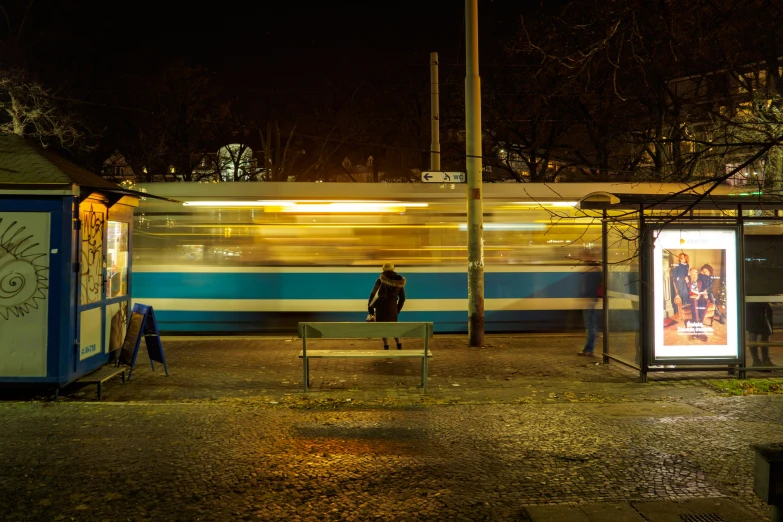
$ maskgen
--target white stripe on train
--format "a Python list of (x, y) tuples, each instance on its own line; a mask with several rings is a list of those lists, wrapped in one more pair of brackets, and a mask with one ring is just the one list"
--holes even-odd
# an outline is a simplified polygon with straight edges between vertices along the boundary
[[(367, 312), (367, 299), (325, 299), (321, 300), (303, 299), (180, 299), (134, 297), (132, 301), (152, 306), (156, 310), (164, 311), (219, 312)], [(588, 308), (595, 302), (591, 299), (573, 298), (495, 298), (485, 300), (485, 311), (564, 310), (576, 310)], [(408, 299), (405, 304), (404, 311), (427, 312), (459, 311), (464, 313), (467, 309), (467, 299)], [(632, 305), (626, 300), (613, 301), (612, 310), (632, 309)]]
[[(134, 265), (132, 271), (136, 273), (375, 273), (380, 273), (380, 267), (358, 267), (318, 266), (308, 267), (274, 266), (243, 267), (229, 266), (158, 265)], [(485, 266), (485, 272), (495, 273), (516, 272), (528, 272), (532, 273), (551, 272), (563, 272), (567, 273), (576, 272), (601, 271), (597, 267), (585, 265), (525, 265)], [(434, 266), (397, 267), (398, 272), (402, 275), (409, 273), (466, 273), (466, 266), (445, 265), (447, 266), (433, 265)], [(618, 266), (617, 268), (613, 267), (611, 271), (628, 272), (628, 268)]]

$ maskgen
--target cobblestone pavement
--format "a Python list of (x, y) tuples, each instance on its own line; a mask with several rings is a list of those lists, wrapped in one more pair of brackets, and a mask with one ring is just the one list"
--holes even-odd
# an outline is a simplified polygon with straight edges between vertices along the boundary
[[(576, 355), (584, 341), (581, 336), (541, 335), (537, 336), (488, 336), (485, 349), (467, 348), (465, 336), (436, 336), (429, 346), (434, 356), (430, 362), (427, 396), (423, 394), (420, 386), (421, 364), (415, 359), (319, 359), (311, 361), (311, 386), (317, 397), (363, 401), (400, 400), (404, 401), (523, 402), (666, 400), (700, 396), (709, 390), (706, 379), (730, 379), (726, 373), (650, 373), (648, 385), (638, 385), (638, 373), (616, 363), (604, 365), (601, 357), (580, 357)], [(262, 397), (276, 400), (302, 392), (301, 340), (288, 338), (264, 339), (178, 340), (164, 337), (164, 349), (171, 376), (166, 377), (158, 364), (154, 373), (143, 359), (145, 352), (142, 346), (130, 383), (124, 387), (117, 378), (104, 386), (104, 397), (110, 401), (169, 400), (202, 400), (228, 397), (239, 398)], [(346, 340), (310, 340), (307, 346), (312, 349), (381, 349), (382, 341)], [(93, 386), (75, 392), (70, 398), (80, 400), (95, 396)], [(421, 341), (405, 341), (404, 348), (422, 347)]]
[(641, 411), (602, 404), (513, 405), (507, 404), (440, 406), (308, 408), (226, 399), (204, 403), (178, 404), (0, 403), (0, 453), (3, 459), (0, 487), (5, 520), (527, 520), (528, 509), (540, 505), (729, 497), (760, 517), (764, 510), (752, 494), (753, 456), (747, 444), (781, 439), (782, 397), (706, 398), (694, 404), (640, 403)]
[(727, 521), (767, 520), (766, 509), (752, 493), (753, 455), (750, 444), (783, 440), (783, 396), (720, 397), (711, 392), (703, 375), (643, 384), (621, 366), (575, 356), (576, 337), (493, 338), (485, 350), (470, 350), (451, 339), (435, 339), (429, 395), (417, 388), (419, 366), (403, 361), (367, 360), (312, 367), (317, 393), (301, 394), (301, 365), (296, 344), (282, 340), (164, 342), (171, 377), (139, 365), (129, 383), (107, 382), (102, 403), (95, 400), (94, 387), (70, 389), (58, 402), (6, 400), (0, 406), (0, 520), (510, 520), (684, 520), (680, 518), (658, 518), (659, 506), (713, 510)]

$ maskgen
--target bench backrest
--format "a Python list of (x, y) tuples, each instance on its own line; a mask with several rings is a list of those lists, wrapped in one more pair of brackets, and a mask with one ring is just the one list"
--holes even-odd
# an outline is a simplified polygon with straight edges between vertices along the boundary
[(406, 337), (433, 338), (433, 322), (427, 322), (306, 322), (302, 322), (298, 324), (299, 336), (303, 338), (327, 338), (334, 339), (357, 338)]

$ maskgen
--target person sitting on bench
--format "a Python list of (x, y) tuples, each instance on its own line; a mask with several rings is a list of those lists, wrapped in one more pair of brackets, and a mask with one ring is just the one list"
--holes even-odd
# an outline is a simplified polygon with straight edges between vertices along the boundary
[[(375, 316), (375, 320), (379, 322), (397, 322), (399, 313), (402, 309), (406, 299), (404, 287), (406, 282), (405, 278), (395, 272), (393, 263), (388, 262), (383, 264), (381, 275), (376, 281), (371, 292), (368, 302), (368, 314)], [(398, 350), (403, 348), (399, 338), (395, 338), (396, 345)], [(387, 338), (382, 338), (385, 350), (389, 349)]]

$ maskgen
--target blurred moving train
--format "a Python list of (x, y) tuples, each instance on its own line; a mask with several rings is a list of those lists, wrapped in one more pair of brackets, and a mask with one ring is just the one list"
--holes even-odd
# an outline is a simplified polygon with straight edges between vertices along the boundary
[[(434, 321), (436, 333), (467, 331), (467, 239), (465, 185), (453, 184), (245, 183), (160, 183), (135, 186), (148, 193), (178, 200), (184, 205), (145, 197), (136, 211), (133, 235), (132, 294), (134, 301), (154, 306), (161, 331), (172, 333), (294, 333), (298, 321), (363, 321), (366, 315), (368, 296), (383, 263), (390, 260), (407, 279), (407, 300), (400, 321)], [(488, 184), (484, 186), (485, 324), (486, 332), (559, 331), (582, 328), (581, 310), (590, 302), (581, 295), (584, 278), (600, 279), (600, 271), (591, 263), (601, 258), (601, 223), (599, 211), (579, 210), (579, 200), (593, 192), (669, 194), (682, 190), (684, 186), (661, 184)], [(615, 241), (610, 254), (620, 259), (633, 257), (633, 244)]]

